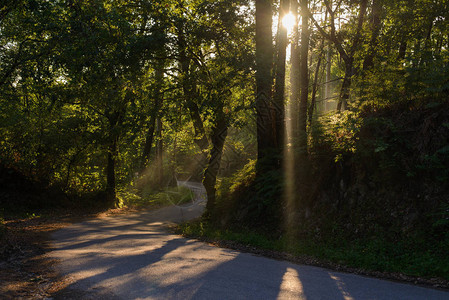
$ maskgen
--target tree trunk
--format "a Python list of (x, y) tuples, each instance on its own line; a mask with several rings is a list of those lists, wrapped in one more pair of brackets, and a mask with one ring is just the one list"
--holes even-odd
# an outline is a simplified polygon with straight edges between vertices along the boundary
[(275, 68), (276, 72), (275, 77), (275, 83), (273, 101), (275, 112), (275, 132), (276, 146), (278, 153), (282, 153), (284, 141), (284, 105), (285, 83), (285, 70), (287, 39), (287, 29), (282, 24), (282, 18), (289, 12), (289, 0), (281, 0), (279, 16), (277, 40), (277, 54)]
[(381, 27), (382, 2), (382, 0), (373, 0), (372, 9), (371, 32), (371, 38), (367, 54), (365, 57), (363, 64), (363, 70), (368, 70), (374, 66), (374, 58), (376, 53), (376, 49), (377, 41), (380, 31)]
[(291, 118), (292, 118), (291, 122), (294, 126), (291, 126), (292, 132), (292, 136), (298, 136), (298, 114), (299, 110), (300, 88), (300, 49), (299, 45), (298, 2), (297, 0), (291, 0), (291, 10), (295, 17), (296, 21), (292, 31), (293, 36), (291, 44), (291, 62), (290, 85), (290, 96)]
[(163, 169), (163, 150), (162, 129), (162, 123), (161, 118), (157, 118), (156, 125), (156, 138), (157, 136), (156, 145), (156, 180), (160, 187), (163, 183), (163, 174), (164, 176)]
[(110, 142), (107, 155), (106, 180), (107, 178), (105, 193), (106, 191), (106, 197), (107, 205), (115, 205), (117, 200), (116, 195), (116, 178), (115, 176), (116, 160), (118, 153), (118, 149), (119, 135), (118, 128), (122, 123), (122, 117), (125, 113), (125, 109), (119, 111), (117, 110), (112, 110), (112, 112), (108, 108), (105, 114), (109, 124), (109, 140)]
[(345, 74), (340, 92), (339, 101), (337, 104), (337, 111), (339, 112), (342, 110), (346, 110), (347, 108), (347, 103), (350, 96), (350, 89), (352, 81), (353, 71), (353, 59), (348, 60), (350, 61), (345, 62)]
[(432, 34), (434, 19), (434, 17), (432, 16), (429, 21), (428, 27), (427, 28), (426, 37), (424, 43), (424, 48), (422, 52), (421, 51), (420, 65), (427, 62), (428, 61), (432, 60), (432, 38), (431, 40)]
[(116, 200), (116, 182), (115, 171), (117, 151), (117, 147), (118, 139), (114, 137), (108, 150), (106, 174), (107, 178), (106, 188), (105, 193), (106, 191), (106, 201), (107, 205), (111, 205), (115, 204)]
[(196, 84), (193, 77), (190, 73), (191, 73), (191, 59), (187, 55), (187, 43), (185, 39), (184, 30), (182, 23), (177, 23), (178, 36), (178, 40), (179, 62), (181, 67), (182, 75), (182, 87), (184, 96), (186, 103), (188, 109), (194, 126), (195, 134), (195, 142), (199, 146), (201, 150), (207, 149), (208, 145), (207, 139), (199, 111), (198, 107), (195, 102), (197, 96), (197, 91)]
[(272, 5), (271, 0), (256, 0), (256, 83), (256, 94), (255, 105), (257, 117), (257, 139), (258, 151), (257, 172), (261, 172), (264, 169), (273, 167), (273, 155), (276, 149), (276, 141), (274, 133), (275, 126), (273, 117), (272, 88), (272, 74), (271, 74), (273, 55), (272, 34)]
[(398, 59), (402, 60), (405, 59), (406, 51), (407, 47), (407, 43), (404, 39), (403, 42), (402, 40), (399, 46)]
[(150, 159), (150, 156), (153, 142), (154, 138), (154, 133), (156, 117), (156, 116), (151, 115), (150, 118), (149, 125), (146, 136), (145, 143), (141, 160), (140, 172), (144, 171)]
[(206, 190), (207, 198), (207, 204), (206, 209), (209, 214), (214, 212), (216, 201), (216, 180), (220, 167), (224, 144), (227, 136), (227, 132), (228, 126), (224, 116), (222, 112), (219, 112), (220, 115), (215, 125), (212, 130), (212, 134), (211, 139), (212, 147), (210, 151), (209, 159), (207, 167), (204, 174), (203, 184)]
[(178, 36), (178, 41), (179, 61), (181, 69), (181, 73), (182, 77), (181, 82), (186, 105), (193, 123), (195, 134), (194, 142), (197, 144), (201, 151), (198, 161), (198, 166), (196, 174), (193, 174), (193, 178), (197, 179), (202, 178), (202, 173), (207, 165), (207, 157), (206, 152), (209, 147), (209, 142), (206, 135), (198, 107), (195, 101), (198, 97), (196, 83), (194, 78), (191, 74), (191, 60), (187, 55), (187, 44), (185, 38), (184, 30), (182, 22), (178, 22), (176, 25)]
[(340, 54), (345, 64), (345, 76), (342, 85), (340, 93), (339, 101), (337, 105), (337, 111), (346, 110), (348, 101), (350, 96), (350, 89), (352, 81), (352, 76), (354, 75), (354, 71), (353, 66), (355, 53), (360, 44), (362, 35), (361, 33), (368, 0), (361, 0), (356, 33), (353, 43), (349, 52), (348, 53), (344, 51), (340, 43), (337, 48), (339, 50)]
[(316, 95), (317, 91), (318, 83), (319, 72), (321, 64), (323, 53), (323, 49), (324, 41), (322, 41), (322, 45), (320, 46), (320, 50), (318, 59), (315, 71), (312, 92), (311, 102), (308, 113), (308, 123), (310, 127), (312, 124), (312, 119), (316, 104)]
[(299, 114), (298, 127), (299, 137), (298, 141), (299, 151), (299, 155), (300, 163), (303, 163), (306, 157), (307, 153), (307, 117), (308, 95), (309, 90), (308, 87), (309, 83), (308, 62), (309, 40), (310, 35), (309, 31), (308, 4), (308, 0), (301, 0), (300, 4), (302, 16), (302, 20), (301, 43), (300, 47), (301, 51), (300, 64), (300, 95)]
[(440, 33), (438, 37), (435, 51), (436, 54), (439, 55), (441, 54), (442, 46), (443, 48), (444, 37), (443, 33)]
[(156, 120), (158, 117), (163, 100), (163, 93), (162, 91), (164, 83), (164, 61), (159, 61), (156, 68), (155, 73), (155, 79), (156, 83), (155, 87), (155, 91), (153, 92), (154, 106), (150, 116), (150, 119), (148, 123), (148, 128), (145, 143), (141, 160), (141, 172), (146, 168), (149, 161), (150, 160), (151, 150), (154, 138), (154, 133), (156, 122)]
[(330, 42), (327, 47), (326, 56), (326, 75), (325, 80), (326, 82), (324, 88), (325, 88), (324, 97), (324, 110), (326, 113), (329, 109), (328, 104), (328, 102), (331, 97), (331, 74), (332, 56), (332, 52)]

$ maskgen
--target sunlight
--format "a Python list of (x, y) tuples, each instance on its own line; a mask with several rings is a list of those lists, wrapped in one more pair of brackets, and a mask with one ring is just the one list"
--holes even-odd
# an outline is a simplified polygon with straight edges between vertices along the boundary
[(291, 34), (296, 23), (296, 19), (294, 15), (290, 12), (289, 13), (285, 15), (282, 19), (282, 25), (286, 28), (289, 35)]
[(287, 268), (282, 280), (282, 285), (281, 283), (279, 294), (277, 299), (302, 299), (304, 296), (304, 291), (303, 286), (299, 278), (298, 272), (294, 268)]
[(342, 279), (336, 276), (329, 272), (330, 273), (328, 273), (331, 279), (335, 280), (337, 286), (345, 300), (354, 300), (353, 296), (352, 298), (347, 289), (346, 285)]
[(283, 165), (285, 182), (284, 197), (286, 201), (288, 209), (285, 211), (284, 222), (285, 229), (288, 236), (292, 234), (292, 227), (294, 227), (295, 198), (295, 158), (293, 148), (293, 115), (294, 107), (293, 102), (289, 100), (286, 104), (285, 111), (285, 121), (284, 150), (284, 160)]

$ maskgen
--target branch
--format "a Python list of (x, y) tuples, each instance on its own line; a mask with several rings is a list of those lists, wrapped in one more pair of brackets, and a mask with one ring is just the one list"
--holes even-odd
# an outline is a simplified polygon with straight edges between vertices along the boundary
[(313, 15), (310, 10), (311, 9), (307, 9), (307, 13), (309, 17), (312, 21), (318, 30), (321, 34), (323, 36), (330, 41), (334, 42), (332, 38), (319, 24), (315, 19)]
[(331, 14), (331, 34), (327, 33), (318, 23), (313, 16), (313, 15), (308, 8), (307, 12), (309, 16), (310, 17), (320, 33), (321, 33), (323, 37), (330, 41), (334, 44), (343, 60), (348, 61), (350, 57), (348, 55), (341, 43), (338, 39), (335, 34), (335, 28), (332, 16)]
[(352, 45), (350, 51), (350, 56), (353, 56), (359, 43), (360, 43), (361, 36), (361, 32), (363, 25), (364, 17), (366, 12), (367, 4), (367, 0), (361, 0), (359, 16), (358, 15), (358, 20), (357, 29), (353, 44)]

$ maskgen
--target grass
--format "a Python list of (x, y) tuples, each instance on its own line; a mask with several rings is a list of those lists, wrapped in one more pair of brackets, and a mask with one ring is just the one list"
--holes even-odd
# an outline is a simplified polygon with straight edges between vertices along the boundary
[(138, 207), (157, 206), (161, 206), (178, 205), (190, 202), (193, 200), (193, 193), (186, 187), (181, 186), (177, 187), (168, 188), (161, 192), (146, 193), (140, 194), (133, 191), (122, 191), (118, 192), (119, 207)]
[(199, 220), (179, 225), (177, 231), (183, 235), (203, 239), (218, 241), (229, 241), (266, 250), (283, 252), (296, 257), (310, 256), (312, 261), (321, 261), (323, 265), (335, 265), (374, 272), (395, 273), (413, 277), (438, 278), (449, 281), (449, 256), (444, 254), (448, 245), (442, 241), (440, 245), (436, 245), (431, 249), (427, 249), (423, 245), (413, 241), (406, 241), (398, 243), (392, 243), (381, 239), (353, 240), (328, 241), (294, 240), (283, 237), (276, 239), (270, 238), (263, 234), (247, 230), (226, 230), (217, 228), (203, 221)]

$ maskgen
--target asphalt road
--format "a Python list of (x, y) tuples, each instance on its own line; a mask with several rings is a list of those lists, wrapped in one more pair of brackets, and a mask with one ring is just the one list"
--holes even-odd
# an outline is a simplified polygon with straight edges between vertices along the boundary
[(54, 297), (58, 299), (310, 299), (449, 299), (449, 292), (441, 291), (349, 274), (340, 273), (316, 267), (293, 264), (226, 249), (218, 248), (198, 241), (167, 233), (166, 224), (189, 219), (200, 216), (205, 202), (182, 208), (175, 206), (152, 211), (100, 218), (72, 225), (55, 233), (53, 244), (54, 250), (48, 255), (61, 261), (55, 266), (70, 282), (70, 286)]

